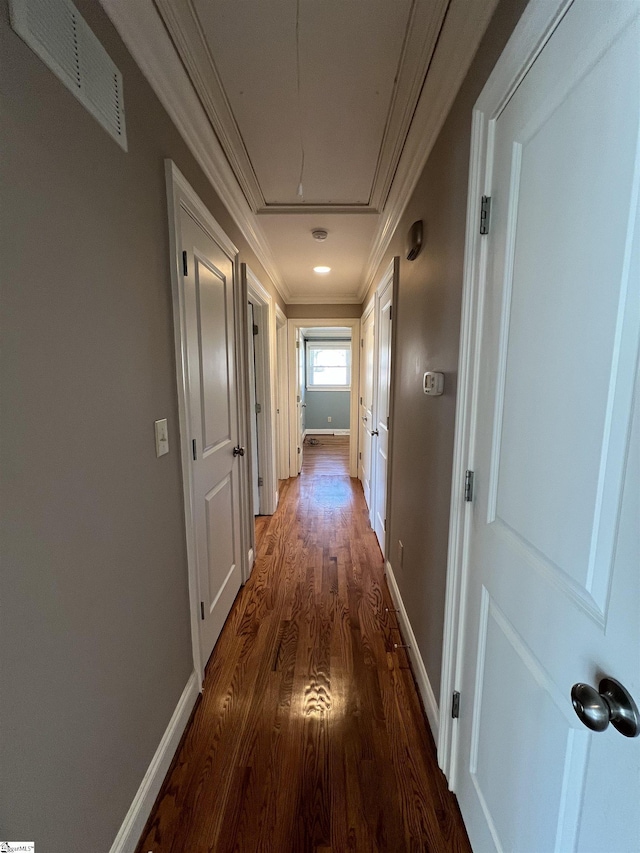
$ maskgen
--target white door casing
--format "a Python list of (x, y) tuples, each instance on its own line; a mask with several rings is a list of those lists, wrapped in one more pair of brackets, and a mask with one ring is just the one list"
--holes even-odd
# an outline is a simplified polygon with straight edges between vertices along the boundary
[(172, 278), (183, 479), (194, 668), (201, 684), (205, 666), (242, 581), (243, 565), (242, 515), (248, 511), (239, 458), (234, 456), (233, 449), (240, 441), (237, 337), (241, 334), (238, 318), (236, 275), (237, 251), (171, 161), (166, 161), (166, 171), (172, 256)]
[(374, 424), (375, 364), (375, 300), (372, 301), (361, 318), (361, 345), (359, 427), (360, 434), (359, 457), (359, 477), (362, 483), (365, 500), (369, 511), (370, 521), (373, 525), (374, 516), (373, 503), (373, 483), (374, 477), (373, 470), (375, 459), (372, 450), (376, 440), (372, 435)]
[(375, 359), (374, 425), (372, 447), (374, 458), (373, 466), (372, 525), (377, 537), (382, 553), (386, 556), (387, 501), (388, 491), (390, 438), (391, 392), (392, 330), (392, 311), (396, 265), (394, 261), (388, 268), (376, 292), (375, 311)]
[[(477, 104), (474, 119), (460, 378), (461, 394), (456, 432), (443, 685), (461, 692), (460, 719), (441, 728), (439, 758), (457, 795), (474, 850), (533, 851), (605, 850), (626, 853), (640, 849), (640, 739), (628, 740), (610, 727), (604, 734), (592, 734), (574, 714), (570, 697), (571, 684), (612, 675), (640, 699), (639, 437), (637, 376), (640, 335), (640, 232), (637, 207), (640, 178), (640, 4), (633, 2), (587, 2), (530, 4)], [(482, 194), (492, 198), (489, 236), (475, 237)], [(462, 480), (465, 467), (475, 471), (474, 501), (462, 508)], [(597, 200), (597, 227), (591, 216)]]
[(298, 417), (297, 422), (297, 443), (298, 447), (297, 458), (297, 474), (300, 474), (303, 464), (305, 429), (305, 410), (306, 406), (305, 397), (305, 341), (300, 329), (296, 329), (296, 343), (297, 385), (296, 392)]
[(289, 477), (289, 413), (288, 396), (289, 392), (288, 373), (288, 337), (287, 320), (280, 308), (276, 306), (276, 321), (277, 329), (276, 336), (277, 392), (276, 412), (277, 416), (277, 479), (285, 479)]
[[(262, 480), (262, 485), (258, 487), (255, 473), (253, 479), (253, 490), (258, 489), (258, 494), (253, 494), (253, 512), (257, 514), (270, 515), (274, 513), (278, 502), (277, 482), (278, 478), (277, 461), (278, 421), (277, 408), (278, 383), (277, 372), (276, 319), (277, 311), (273, 298), (248, 266), (242, 262), (240, 266), (241, 296), (248, 313), (253, 315), (253, 323), (248, 316), (243, 341), (244, 354), (247, 359), (248, 392), (247, 399), (247, 419), (252, 426), (247, 437), (251, 447), (252, 468)], [(253, 386), (255, 400), (248, 399)], [(253, 335), (253, 324), (257, 325), (258, 333)], [(256, 413), (256, 402), (261, 410)], [(250, 372), (253, 365), (253, 378)]]

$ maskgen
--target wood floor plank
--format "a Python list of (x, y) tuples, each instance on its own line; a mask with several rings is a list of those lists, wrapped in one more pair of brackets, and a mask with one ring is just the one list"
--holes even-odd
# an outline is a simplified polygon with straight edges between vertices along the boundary
[(280, 503), (274, 517), (256, 519), (256, 562), (251, 578), (238, 596), (207, 667), (204, 691), (137, 848), (138, 853), (372, 853), (412, 851), (435, 853), (471, 853), (457, 805), (437, 765), (436, 754), (405, 651), (393, 647), (402, 640), (384, 576), (384, 562), (369, 522), (360, 483), (348, 477), (348, 437), (319, 436), (319, 445), (305, 447), (302, 475), (280, 483)]

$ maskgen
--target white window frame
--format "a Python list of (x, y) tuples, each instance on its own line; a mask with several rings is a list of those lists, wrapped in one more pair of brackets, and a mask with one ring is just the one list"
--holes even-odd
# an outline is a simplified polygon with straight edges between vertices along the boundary
[[(352, 381), (352, 352), (350, 340), (322, 340), (312, 339), (305, 341), (305, 387), (307, 391), (317, 392), (318, 391), (341, 391), (350, 392)], [(345, 350), (347, 354), (348, 384), (342, 385), (319, 385), (313, 384), (310, 380), (311, 374), (309, 352), (309, 348), (322, 349), (336, 349)]]

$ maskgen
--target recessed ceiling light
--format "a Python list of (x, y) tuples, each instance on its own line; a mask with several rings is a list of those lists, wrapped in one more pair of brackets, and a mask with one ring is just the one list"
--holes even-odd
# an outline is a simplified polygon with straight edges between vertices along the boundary
[(318, 273), (319, 274), (328, 274), (331, 270), (331, 268), (327, 266), (317, 266), (313, 268), (314, 272)]

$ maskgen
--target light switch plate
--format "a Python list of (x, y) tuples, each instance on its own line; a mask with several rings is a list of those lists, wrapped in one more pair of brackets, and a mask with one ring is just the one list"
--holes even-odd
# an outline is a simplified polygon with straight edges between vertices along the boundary
[(156, 452), (156, 456), (159, 457), (168, 453), (169, 449), (168, 431), (167, 418), (155, 421), (155, 432)]

